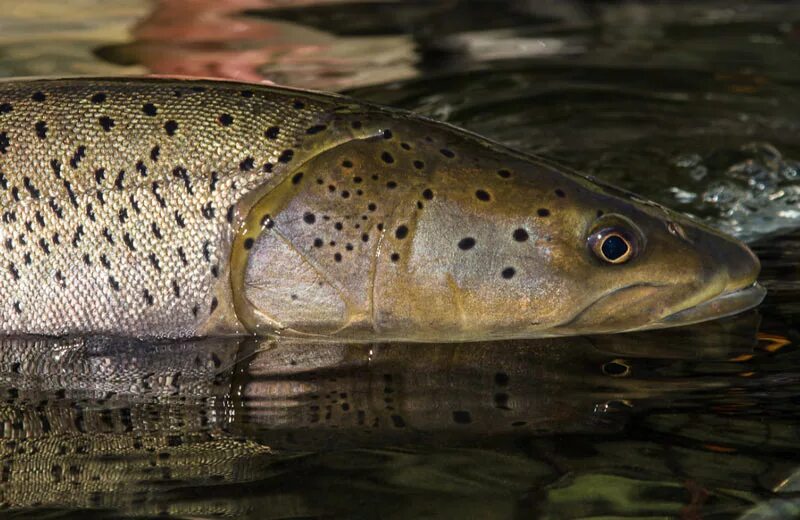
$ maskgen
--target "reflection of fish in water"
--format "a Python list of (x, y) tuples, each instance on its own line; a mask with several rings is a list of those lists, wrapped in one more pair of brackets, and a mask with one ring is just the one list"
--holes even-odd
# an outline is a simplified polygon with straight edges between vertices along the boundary
[[(269, 503), (269, 511), (313, 506), (335, 510), (338, 493), (317, 492), (352, 466), (359, 468), (346, 479), (347, 486), (367, 486), (386, 501), (411, 485), (443, 507), (449, 492), (489, 497), (508, 503), (507, 485), (531, 486), (529, 478), (496, 478), (509, 472), (557, 480), (570, 465), (569, 450), (554, 450), (561, 463), (548, 465), (545, 453), (515, 454), (514, 446), (536, 442), (530, 435), (563, 432), (616, 432), (642, 401), (674, 403), (678, 397), (728, 387), (737, 380), (724, 369), (714, 378), (705, 364), (701, 378), (685, 372), (693, 359), (710, 362), (753, 350), (752, 326), (745, 335), (726, 328), (713, 335), (706, 326), (703, 334), (668, 333), (529, 341), (434, 345), (363, 345), (226, 339), (156, 345), (133, 341), (89, 339), (5, 340), (0, 345), (0, 384), (7, 399), (2, 410), (0, 500), (6, 507), (98, 507), (153, 514), (162, 508), (175, 514), (243, 513)], [(623, 378), (602, 369), (625, 351), (633, 373)], [(602, 471), (629, 471), (621, 454), (611, 453)], [(438, 476), (430, 482), (417, 478), (426, 471)], [(668, 347), (678, 340), (686, 346), (680, 353)], [(669, 350), (670, 359), (644, 360)], [(647, 365), (660, 367), (668, 376), (652, 372)], [(649, 457), (660, 464), (658, 449)], [(364, 507), (356, 501), (347, 508)]]
[(0, 293), (0, 331), (39, 334), (92, 333), (165, 337), (276, 332), (355, 339), (470, 340), (611, 332), (685, 324), (734, 313), (760, 302), (764, 290), (754, 284), (759, 262), (744, 245), (656, 205), (551, 166), (455, 128), (418, 117), (333, 96), (242, 84), (175, 80), (85, 79), (12, 82), (0, 84), (0, 196), (2, 203)]

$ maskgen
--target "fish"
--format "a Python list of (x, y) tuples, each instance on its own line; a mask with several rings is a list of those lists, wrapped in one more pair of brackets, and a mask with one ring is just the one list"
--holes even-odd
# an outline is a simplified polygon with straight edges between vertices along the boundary
[(646, 199), (447, 124), (404, 111), (369, 104), (340, 95), (224, 81), (159, 78), (74, 78), (0, 81), (0, 332), (4, 335), (100, 335), (151, 338), (270, 335), (358, 341), (470, 341), (609, 333), (684, 325), (734, 314), (758, 305), (766, 292), (757, 282), (759, 261), (745, 244)]

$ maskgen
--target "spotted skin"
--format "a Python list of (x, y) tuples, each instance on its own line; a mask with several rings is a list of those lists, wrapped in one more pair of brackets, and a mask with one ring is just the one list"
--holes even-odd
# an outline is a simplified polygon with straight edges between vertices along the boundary
[[(283, 174), (302, 155), (306, 129), (319, 122), (331, 108), (331, 100), (318, 101), (304, 94), (302, 103), (289, 94), (278, 95), (238, 85), (152, 81), (95, 80), (14, 82), (0, 84), (0, 203), (2, 207), (2, 234), (0, 280), (0, 329), (7, 333), (65, 334), (84, 331), (134, 335), (189, 336), (205, 332), (227, 292), (228, 249), (235, 224), (235, 206), (245, 193)], [(241, 331), (232, 319), (221, 317), (222, 331)]]
[[(651, 203), (569, 173), (447, 125), (331, 95), (222, 82), (139, 79), (79, 79), (0, 83), (0, 330), (5, 333), (61, 335), (82, 333), (166, 337), (281, 333), (356, 339), (465, 340), (607, 332), (654, 326), (667, 316), (752, 283), (759, 264), (744, 246)], [(613, 269), (591, 256), (585, 237), (609, 218), (642, 234), (642, 251), (627, 265)], [(730, 313), (730, 305), (704, 318)]]

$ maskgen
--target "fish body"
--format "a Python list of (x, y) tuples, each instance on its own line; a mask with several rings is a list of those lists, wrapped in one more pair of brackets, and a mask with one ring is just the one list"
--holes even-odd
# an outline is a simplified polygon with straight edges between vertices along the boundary
[(333, 95), (225, 82), (148, 79), (70, 79), (3, 82), (0, 88), (0, 331), (5, 334), (101, 334), (161, 338), (277, 333), (358, 339), (459, 340), (568, 335), (678, 325), (737, 312), (760, 301), (764, 291), (753, 285), (759, 262), (744, 245), (647, 201), (567, 172), (445, 124)]

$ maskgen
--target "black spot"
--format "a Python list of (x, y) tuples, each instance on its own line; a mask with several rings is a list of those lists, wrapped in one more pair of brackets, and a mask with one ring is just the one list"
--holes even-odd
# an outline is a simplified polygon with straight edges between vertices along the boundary
[(114, 241), (113, 236), (110, 231), (107, 227), (105, 227), (102, 232), (103, 235), (109, 243), (110, 245), (114, 245)]
[(342, 255), (338, 252), (334, 254), (334, 260), (337, 262), (341, 262), (342, 258)]
[(424, 198), (427, 200), (432, 200), (434, 196), (432, 190), (430, 189), (425, 189), (422, 193), (423, 198)]
[(411, 146), (407, 143), (403, 142), (402, 144), (401, 142), (401, 147), (405, 150), (410, 150), (411, 148)]
[(152, 117), (156, 116), (157, 114), (157, 109), (155, 105), (151, 103), (147, 103), (143, 105), (142, 109), (145, 115)]
[(14, 280), (19, 280), (20, 277), (17, 269), (13, 263), (9, 263), (8, 268), (8, 269), (12, 276)]
[(349, 191), (345, 190), (341, 193), (342, 198), (346, 198), (345, 199), (350, 197), (350, 195)]
[(177, 210), (175, 210), (174, 213), (174, 217), (178, 226), (178, 227), (183, 228), (186, 226), (185, 220), (182, 214)]
[(455, 157), (455, 153), (448, 149), (444, 149), (444, 148), (440, 150), (440, 153), (446, 157), (451, 158)]
[(22, 312), (22, 310), (21, 305), (19, 301), (15, 301), (13, 305), (13, 307), (15, 311), (17, 314), (21, 314)]
[(213, 219), (215, 212), (212, 201), (208, 201), (202, 208), (201, 211), (204, 217), (205, 218), (209, 220)]
[(143, 163), (144, 162), (140, 160), (136, 162), (135, 167), (142, 177), (147, 177), (148, 171), (147, 166)]
[(387, 129), (383, 131), (383, 138), (389, 140), (387, 139), (391, 139), (393, 136), (391, 130)]
[(245, 90), (241, 91), (240, 95), (245, 98), (250, 98), (254, 95), (253, 91), (249, 90)]
[(118, 291), (120, 290), (120, 285), (112, 275), (109, 275), (108, 279), (109, 283), (113, 290)]
[(104, 268), (109, 269), (111, 268), (111, 264), (106, 255), (105, 254), (101, 254), (100, 258), (101, 264), (102, 264)]
[(470, 237), (468, 237), (461, 239), (458, 243), (458, 247), (462, 250), (469, 250), (473, 248), (476, 244), (476, 242), (474, 238)]
[(160, 147), (157, 145), (151, 149), (150, 156), (151, 160), (155, 162), (156, 161), (158, 160), (160, 153)]
[(509, 170), (501, 169), (502, 170), (498, 170), (497, 173), (501, 178), (508, 178), (512, 175), (511, 174)]
[(229, 126), (233, 123), (234, 119), (233, 118), (230, 114), (224, 113), (220, 115), (218, 119), (219, 123), (223, 126)]
[(48, 242), (43, 238), (42, 237), (39, 241), (39, 245), (43, 252), (48, 255), (50, 254), (50, 250)]
[(160, 264), (160, 263), (156, 254), (155, 253), (151, 253), (147, 256), (150, 262), (156, 270), (160, 272), (161, 271)]
[(486, 202), (490, 200), (491, 198), (489, 194), (489, 193), (484, 190), (477, 190), (475, 193), (476, 198), (477, 198), (482, 201)]
[(324, 242), (321, 238), (315, 238), (313, 242), (314, 247), (320, 248), (323, 246)]
[(96, 183), (101, 184), (105, 177), (105, 172), (104, 168), (100, 168), (95, 171), (94, 177), (95, 176)]
[(453, 417), (453, 421), (458, 424), (468, 424), (472, 422), (471, 415), (469, 411), (453, 411), (452, 415)]
[(301, 172), (299, 172), (292, 177), (292, 184), (296, 185), (299, 184), (303, 177), (303, 173)]
[(0, 103), (0, 114), (5, 114), (11, 112), (13, 108), (11, 104), (7, 103)]
[(35, 125), (35, 127), (36, 133), (39, 138), (43, 140), (46, 139), (47, 133), (47, 126), (45, 121), (38, 121)]
[(278, 137), (280, 129), (276, 126), (272, 126), (267, 129), (264, 133), (265, 136), (269, 139), (274, 140)]
[(212, 313), (215, 311), (218, 305), (218, 300), (216, 297), (212, 297), (212, 298), (210, 306), (210, 311), (208, 312)]
[(419, 160), (415, 160), (414, 162), (413, 160), (413, 166), (417, 169), (423, 169), (424, 167), (424, 162)]
[(40, 199), (40, 192), (32, 183), (30, 178), (26, 176), (23, 179), (23, 184), (26, 189), (34, 199)]
[(334, 226), (336, 230), (342, 230), (343, 228), (343, 224), (340, 222), (336, 222)]
[[(79, 146), (75, 152), (70, 160), (70, 165), (73, 169), (77, 169), (80, 162), (85, 156), (86, 152), (86, 146)], [(58, 178), (61, 175), (57, 175)]]
[(61, 179), (62, 178), (61, 173), (61, 164), (57, 159), (53, 159), (50, 164), (54, 174), (57, 179)]
[(369, 203), (367, 207), (369, 211), (373, 212), (377, 209), (377, 205), (374, 203)]
[(305, 223), (309, 224), (313, 224), (316, 222), (316, 218), (314, 214), (308, 212), (304, 214), (303, 219)]
[(177, 280), (173, 280), (172, 283), (173, 293), (175, 297), (176, 298), (180, 298), (180, 293), (181, 293), (180, 289), (180, 285), (178, 284)]
[(247, 238), (244, 242), (244, 249), (248, 250), (251, 249), (254, 243), (254, 242), (253, 238)]
[(544, 208), (541, 208), (537, 210), (537, 212), (538, 216), (542, 217), (546, 217), (550, 215), (550, 211), (548, 209)]
[(163, 237), (161, 231), (156, 222), (151, 223), (151, 230), (154, 236), (158, 239), (162, 239)]
[(326, 125), (316, 125), (311, 127), (306, 130), (306, 134), (311, 135), (313, 135), (319, 133), (327, 129)]
[(390, 258), (392, 262), (396, 262), (399, 261), (400, 257), (401, 256), (397, 253), (392, 253), (390, 257)]
[(363, 180), (360, 176), (357, 176), (353, 177), (353, 182), (359, 184), (357, 183), (361, 183)]
[(146, 304), (151, 307), (154, 303), (154, 299), (153, 297), (147, 289), (144, 289), (142, 294)]
[(46, 97), (44, 93), (40, 91), (36, 91), (31, 97), (32, 100), (37, 102), (41, 102), (45, 101)]
[(305, 108), (305, 104), (301, 101), (299, 100), (295, 100), (293, 103), (292, 107), (299, 110)]
[(365, 233), (363, 233), (361, 237), (361, 240), (364, 242), (368, 242), (369, 240), (369, 234)]
[(498, 393), (494, 395), (494, 399), (495, 407), (502, 409), (509, 410), (508, 403), (509, 399), (509, 395), (505, 393)]
[(555, 192), (556, 196), (557, 196), (561, 198), (567, 197), (564, 191), (560, 189), (556, 189)]
[(106, 101), (106, 94), (101, 92), (102, 93), (97, 93), (92, 96), (91, 98), (91, 102), (95, 104), (100, 104)]
[(115, 121), (111, 118), (107, 116), (102, 116), (97, 120), (104, 131), (109, 132), (115, 125)]
[(519, 242), (523, 242), (528, 240), (529, 236), (528, 232), (525, 229), (519, 228), (513, 232), (513, 236), (514, 240)]
[(64, 179), (63, 184), (68, 194), (71, 204), (76, 208), (80, 207), (79, 206), (76, 195), (72, 187), (70, 182)]
[(253, 169), (254, 167), (254, 158), (252, 157), (246, 157), (239, 165), (239, 169), (244, 172), (245, 171), (249, 171)]
[(516, 270), (512, 267), (506, 267), (501, 273), (502, 277), (505, 279), (510, 279), (514, 277)]
[(167, 135), (172, 136), (175, 134), (178, 128), (178, 124), (177, 122), (173, 120), (169, 120), (164, 124), (164, 128), (167, 134)]
[(498, 386), (504, 386), (508, 385), (509, 377), (507, 376), (509, 375), (504, 372), (499, 372), (494, 375), (494, 383)]
[(352, 168), (353, 166), (353, 165), (352, 161), (348, 160), (344, 160), (341, 165), (345, 168)]
[(8, 150), (10, 143), (8, 136), (6, 132), (0, 132), (0, 153), (5, 154), (9, 151)]
[(279, 162), (283, 163), (287, 163), (291, 161), (293, 157), (294, 153), (292, 149), (287, 149), (282, 152), (278, 159)]
[(129, 233), (125, 232), (123, 236), (123, 240), (127, 247), (132, 251), (136, 251), (133, 241)]
[(120, 191), (124, 189), (124, 183), (125, 171), (120, 169), (114, 183), (116, 189)]
[(407, 226), (403, 225), (401, 225), (396, 229), (395, 234), (396, 238), (399, 239), (404, 239), (406, 238), (408, 234), (408, 230)]
[(384, 151), (381, 156), (381, 158), (385, 163), (390, 164), (394, 163), (394, 159), (392, 155), (388, 152)]

